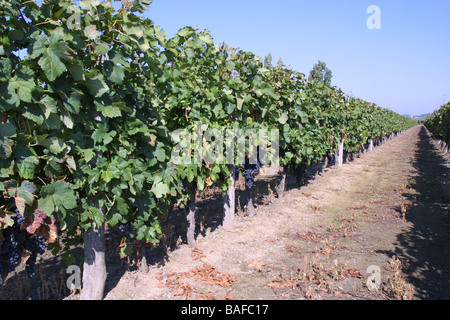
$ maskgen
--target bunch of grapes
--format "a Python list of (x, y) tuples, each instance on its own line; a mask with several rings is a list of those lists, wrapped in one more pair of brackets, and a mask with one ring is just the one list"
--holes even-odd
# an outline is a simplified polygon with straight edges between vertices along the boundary
[(44, 253), (46, 248), (46, 244), (45, 240), (42, 236), (36, 235), (33, 236), (29, 235), (25, 241), (23, 245), (23, 248), (31, 252), (31, 254), (27, 260), (26, 263), (26, 270), (27, 274), (30, 278), (34, 277), (35, 273), (35, 264), (37, 259), (37, 255), (39, 254), (43, 254)]
[(21, 254), (24, 249), (30, 252), (30, 255), (26, 262), (26, 272), (30, 278), (34, 276), (34, 272), (37, 255), (45, 253), (46, 245), (45, 238), (39, 235), (34, 235), (30, 234), (21, 228), (24, 220), (23, 217), (17, 209), (15, 209), (15, 216), (13, 217), (14, 225), (2, 230), (3, 239), (0, 243), (0, 278), (4, 278), (8, 273), (14, 271), (16, 267), (20, 264), (21, 258)]
[(183, 179), (181, 180), (182, 184), (182, 193), (186, 193), (188, 184), (188, 180), (187, 179)]
[(22, 248), (22, 244), (26, 236), (26, 232), (20, 228), (23, 221), (23, 218), (17, 209), (15, 211), (16, 216), (13, 219), (14, 223), (11, 227), (7, 228), (2, 231), (3, 239), (0, 244), (0, 269), (2, 273), (1, 276), (3, 277), (8, 273), (14, 270), (20, 262), (20, 255)]
[(127, 225), (121, 222), (118, 225), (118, 229), (121, 235), (127, 237), (129, 237), (130, 233), (130, 226)]
[(258, 159), (256, 163), (257, 164), (246, 164), (246, 165), (242, 171), (242, 175), (244, 176), (247, 188), (251, 189), (253, 186), (255, 177), (258, 175), (260, 168), (260, 163)]

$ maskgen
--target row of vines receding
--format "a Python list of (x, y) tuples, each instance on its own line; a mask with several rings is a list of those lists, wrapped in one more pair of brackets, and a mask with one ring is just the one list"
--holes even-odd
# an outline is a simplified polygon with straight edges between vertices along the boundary
[[(252, 181), (261, 163), (249, 163), (250, 150), (245, 156), (246, 161), (223, 162), (193, 161), (199, 152), (188, 153), (192, 161), (180, 163), (172, 161), (173, 150), (181, 143), (172, 134), (181, 129), (192, 134), (200, 126), (201, 130), (278, 131), (278, 161), (283, 168), (312, 164), (335, 152), (344, 139), (346, 152), (356, 152), (369, 142), (402, 131), (416, 124), (409, 119), (365, 101), (347, 95), (338, 88), (306, 79), (304, 75), (284, 65), (264, 69), (262, 59), (249, 52), (215, 43), (209, 32), (185, 26), (172, 39), (144, 15), (151, 1), (123, 1), (121, 9), (116, 9), (107, 1), (81, 0), (78, 5), (67, 1), (46, 0), (39, 5), (34, 1), (0, 0), (0, 280), (25, 260), (29, 276), (33, 276), (36, 257), (46, 249), (56, 254), (75, 244), (87, 241), (89, 232), (96, 231), (100, 242), (105, 226), (128, 230), (117, 253), (123, 258), (131, 253), (135, 241), (156, 245), (162, 233), (160, 223), (172, 207), (189, 207), (196, 195), (213, 186), (229, 193), (233, 174), (239, 171)], [(83, 290), (89, 286), (89, 277), (83, 278)], [(195, 151), (194, 141), (187, 144)]]
[(431, 133), (434, 138), (441, 141), (441, 143), (445, 143), (447, 147), (450, 143), (450, 102), (442, 106), (427, 118), (424, 122), (424, 124)]

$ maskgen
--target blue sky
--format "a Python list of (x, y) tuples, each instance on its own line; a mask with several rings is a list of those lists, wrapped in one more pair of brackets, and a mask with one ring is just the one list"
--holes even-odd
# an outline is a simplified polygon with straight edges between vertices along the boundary
[[(280, 0), (276, 1), (256, 0), (229, 0), (225, 1), (203, 0), (154, 0), (146, 15), (167, 32), (168, 36), (172, 36), (180, 29), (186, 26), (196, 26), (202, 30), (209, 29), (216, 43), (223, 43), (265, 57), (270, 51), (275, 65), (280, 57), (285, 64), (307, 75), (317, 61), (322, 59), (333, 72), (332, 85), (342, 88), (344, 92), (398, 112), (416, 115), (436, 110), (446, 101), (450, 101), (450, 1), (446, 0), (387, 0)], [(366, 12), (369, 5), (377, 5), (381, 12), (381, 30), (369, 30), (365, 23), (371, 15)]]

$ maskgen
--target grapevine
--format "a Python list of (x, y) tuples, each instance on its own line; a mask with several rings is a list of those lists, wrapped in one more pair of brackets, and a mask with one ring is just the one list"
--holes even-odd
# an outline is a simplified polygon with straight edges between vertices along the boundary
[[(343, 138), (347, 137), (346, 151), (357, 151), (362, 145), (401, 131), (414, 125), (404, 117), (365, 101), (347, 97), (341, 90), (320, 83), (308, 82), (303, 74), (280, 65), (271, 69), (264, 68), (262, 59), (251, 52), (246, 52), (223, 44), (217, 45), (207, 30), (200, 31), (191, 27), (181, 28), (174, 37), (168, 38), (162, 29), (140, 15), (147, 10), (151, 1), (126, 1), (120, 10), (113, 9), (110, 2), (83, 1), (77, 6), (81, 25), (74, 28), (70, 1), (44, 1), (40, 6), (33, 1), (0, 0), (2, 14), (0, 18), (0, 204), (0, 275), (3, 279), (20, 264), (24, 252), (28, 254), (26, 269), (29, 276), (33, 276), (38, 255), (43, 253), (46, 247), (56, 254), (68, 244), (82, 243), (84, 235), (107, 226), (116, 227), (128, 238), (117, 251), (122, 256), (130, 254), (133, 240), (156, 245), (162, 233), (159, 222), (173, 206), (195, 206), (195, 194), (213, 186), (225, 192), (230, 182), (227, 164), (203, 161), (177, 165), (171, 161), (171, 152), (177, 144), (170, 134), (179, 128), (194, 133), (197, 123), (208, 129), (267, 130), (279, 130), (280, 164), (286, 168), (311, 165), (334, 153)], [(247, 190), (251, 190), (262, 164), (259, 159), (255, 164), (233, 162), (236, 177), (241, 172), (246, 181)], [(195, 159), (196, 146), (189, 141), (192, 151), (191, 160)], [(436, 130), (436, 135), (448, 140), (445, 135)]]
[(450, 145), (450, 103), (446, 103), (448, 104), (443, 105), (430, 116), (425, 120), (424, 124), (432, 134), (435, 139), (442, 140), (447, 146)]

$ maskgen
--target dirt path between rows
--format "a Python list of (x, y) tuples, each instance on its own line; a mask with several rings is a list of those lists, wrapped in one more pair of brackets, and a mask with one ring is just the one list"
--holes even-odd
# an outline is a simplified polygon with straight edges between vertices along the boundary
[[(450, 193), (450, 161), (444, 157), (423, 127), (418, 126), (391, 140), (338, 169), (328, 169), (321, 175), (316, 175), (305, 187), (289, 189), (283, 198), (268, 197), (257, 207), (255, 215), (235, 217), (235, 231), (230, 232), (218, 227), (210, 228), (200, 225), (197, 240), (198, 247), (192, 251), (185, 243), (166, 253), (164, 260), (151, 265), (147, 274), (137, 271), (123, 273), (115, 277), (113, 271), (109, 276), (105, 299), (352, 299), (450, 299), (449, 213)], [(220, 216), (220, 206), (203, 206), (203, 211)]]

